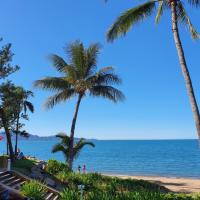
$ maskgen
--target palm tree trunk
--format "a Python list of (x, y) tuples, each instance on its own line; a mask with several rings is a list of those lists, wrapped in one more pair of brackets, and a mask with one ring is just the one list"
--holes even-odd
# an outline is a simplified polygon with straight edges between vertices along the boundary
[(68, 166), (71, 171), (72, 169), (72, 168), (74, 157), (73, 159), (74, 155), (73, 149), (74, 145), (74, 137), (76, 122), (79, 109), (79, 108), (81, 101), (83, 95), (79, 94), (78, 99), (76, 106), (74, 115), (71, 126), (70, 139), (69, 149), (69, 153)]
[(199, 138), (200, 140), (200, 118), (199, 111), (195, 96), (193, 88), (192, 83), (189, 72), (186, 62), (183, 49), (180, 38), (179, 33), (177, 22), (177, 12), (176, 8), (177, 4), (176, 5), (176, 0), (172, 0), (174, 1), (171, 1), (171, 5), (172, 23), (172, 29), (175, 43), (177, 50), (178, 55), (181, 68), (182, 72), (185, 82), (189, 98), (192, 109), (193, 114), (197, 132)]
[(4, 128), (6, 135), (7, 141), (9, 152), (10, 159), (13, 161), (14, 159), (14, 153), (12, 143), (10, 131), (8, 127), (4, 112), (4, 111), (1, 107), (0, 109), (0, 115), (2, 122), (2, 124)]
[(19, 127), (19, 121), (20, 115), (19, 117), (20, 112), (17, 117), (17, 121), (15, 133), (16, 135), (15, 148), (15, 157), (17, 155), (18, 141)]

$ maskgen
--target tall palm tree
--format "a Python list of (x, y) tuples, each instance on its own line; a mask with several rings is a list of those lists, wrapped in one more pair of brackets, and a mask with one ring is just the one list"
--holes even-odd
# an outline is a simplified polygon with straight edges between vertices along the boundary
[(16, 99), (15, 103), (16, 107), (15, 107), (16, 125), (14, 128), (13, 132), (14, 132), (16, 137), (15, 146), (15, 155), (17, 154), (18, 142), (18, 137), (19, 133), (21, 136), (27, 137), (28, 135), (26, 131), (22, 131), (20, 130), (23, 126), (24, 125), (20, 123), (20, 118), (28, 120), (27, 110), (28, 112), (29, 110), (32, 114), (34, 112), (34, 108), (33, 104), (29, 101), (27, 100), (31, 97), (33, 97), (33, 93), (30, 91), (23, 90), (25, 89), (21, 87), (17, 87), (16, 90)]
[(73, 157), (74, 152), (73, 151), (74, 137), (76, 122), (80, 104), (82, 99), (87, 95), (95, 97), (102, 97), (112, 101), (115, 103), (124, 99), (124, 94), (112, 85), (121, 83), (121, 79), (114, 73), (114, 69), (111, 67), (105, 67), (97, 71), (97, 57), (100, 51), (100, 45), (96, 43), (91, 45), (87, 48), (84, 47), (83, 43), (79, 41), (75, 41), (67, 46), (66, 51), (68, 58), (68, 62), (59, 56), (54, 54), (50, 56), (54, 67), (63, 75), (59, 77), (47, 77), (41, 80), (35, 81), (35, 86), (44, 89), (54, 91), (57, 93), (53, 96), (49, 97), (45, 105), (47, 108), (51, 108), (60, 102), (67, 101), (73, 97), (77, 96), (77, 101), (74, 114), (71, 125), (70, 137), (69, 150), (69, 155), (68, 164), (70, 169), (72, 169)]
[[(61, 152), (62, 152), (65, 158), (67, 165), (69, 162), (70, 156), (70, 137), (63, 133), (60, 133), (55, 136), (61, 139), (60, 143), (55, 144), (52, 149), (52, 153)], [(74, 143), (73, 152), (73, 159), (77, 158), (78, 157), (81, 150), (87, 145), (92, 146), (90, 147), (95, 147), (95, 145), (91, 142), (84, 140), (86, 139), (81, 138), (75, 145)]]
[[(108, 41), (112, 41), (120, 36), (126, 35), (126, 34), (130, 29), (133, 26), (151, 16), (154, 12), (157, 7), (157, 14), (155, 19), (156, 23), (158, 23), (164, 11), (168, 9), (171, 11), (171, 16), (172, 30), (180, 64), (183, 76), (185, 81), (186, 87), (191, 105), (193, 114), (198, 135), (200, 140), (200, 118), (199, 111), (194, 92), (189, 72), (185, 58), (183, 49), (181, 41), (179, 34), (179, 30), (178, 23), (182, 23), (183, 25), (187, 26), (190, 32), (193, 39), (200, 38), (192, 23), (184, 7), (183, 1), (179, 0), (149, 0), (144, 3), (138, 6), (132, 8), (128, 10), (121, 14), (108, 31), (107, 36)], [(200, 0), (188, 0), (187, 2), (190, 6), (196, 7), (200, 6)]]

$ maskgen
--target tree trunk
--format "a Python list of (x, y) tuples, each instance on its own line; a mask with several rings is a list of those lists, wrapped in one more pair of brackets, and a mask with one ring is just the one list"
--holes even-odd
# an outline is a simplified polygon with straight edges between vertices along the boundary
[(7, 142), (9, 150), (9, 155), (11, 160), (13, 161), (14, 159), (14, 153), (12, 143), (10, 131), (7, 124), (6, 118), (4, 112), (4, 111), (1, 107), (0, 109), (0, 114), (3, 126), (6, 134)]
[(18, 141), (19, 127), (19, 119), (20, 117), (18, 113), (17, 119), (16, 130), (15, 129), (16, 133), (15, 131), (16, 136), (15, 147), (15, 157), (17, 155)]
[(73, 159), (74, 155), (73, 157), (74, 151), (73, 153), (74, 141), (74, 137), (76, 122), (79, 109), (80, 104), (81, 102), (82, 96), (83, 95), (79, 94), (78, 99), (76, 106), (74, 115), (71, 126), (70, 138), (69, 151), (68, 165), (70, 170), (72, 170), (72, 168), (74, 157)]
[(193, 114), (197, 132), (199, 140), (200, 138), (200, 118), (198, 106), (196, 101), (194, 92), (191, 79), (190, 77), (189, 70), (188, 70), (185, 58), (183, 49), (180, 38), (179, 33), (177, 22), (177, 14), (176, 5), (177, 7), (176, 1), (171, 1), (171, 5), (172, 23), (172, 30), (177, 51), (182, 72), (185, 82), (190, 102), (192, 109)]

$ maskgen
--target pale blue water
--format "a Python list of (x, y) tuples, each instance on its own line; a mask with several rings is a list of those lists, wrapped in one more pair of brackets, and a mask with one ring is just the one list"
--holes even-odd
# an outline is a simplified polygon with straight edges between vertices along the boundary
[[(157, 140), (152, 141), (94, 141), (96, 148), (87, 147), (84, 149), (79, 158), (74, 165), (75, 170), (78, 164), (82, 165), (86, 163), (87, 171), (100, 172), (113, 174), (136, 175), (168, 176), (179, 177), (187, 177), (200, 178), (200, 148), (197, 140)], [(30, 155), (38, 157), (40, 159), (47, 160), (51, 158), (55, 158), (64, 161), (62, 154), (51, 154), (51, 148), (56, 141), (49, 140), (45, 141), (23, 140), (20, 143), (20, 148), (24, 153), (26, 155)], [(0, 144), (0, 153), (5, 152), (5, 143), (1, 141)]]

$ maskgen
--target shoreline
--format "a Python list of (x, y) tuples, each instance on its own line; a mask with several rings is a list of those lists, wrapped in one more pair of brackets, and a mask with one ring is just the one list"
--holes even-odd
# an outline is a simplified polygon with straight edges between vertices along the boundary
[(151, 176), (133, 175), (126, 175), (114, 174), (102, 173), (102, 174), (107, 176), (116, 177), (124, 179), (129, 179), (127, 178), (139, 180), (144, 180), (159, 184), (169, 189), (170, 191), (180, 193), (195, 193), (200, 192), (200, 178), (192, 178), (178, 177), (174, 177), (156, 176)]

